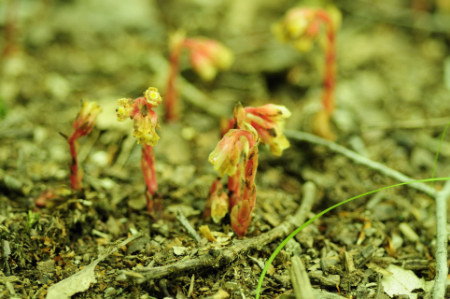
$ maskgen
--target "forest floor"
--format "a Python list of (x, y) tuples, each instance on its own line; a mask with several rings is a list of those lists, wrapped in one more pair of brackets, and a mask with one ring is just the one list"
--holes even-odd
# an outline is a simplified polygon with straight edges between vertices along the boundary
[[(133, 1), (7, 1), (0, 4), (4, 34), (1, 41), (0, 105), (0, 298), (43, 298), (64, 279), (72, 277), (62, 288), (75, 298), (253, 298), (264, 264), (286, 235), (319, 212), (353, 196), (401, 181), (332, 149), (336, 143), (365, 159), (375, 161), (412, 179), (431, 178), (441, 135), (450, 119), (450, 50), (449, 11), (442, 6), (418, 7), (428, 1), (376, 1), (335, 1), (343, 17), (337, 40), (337, 66), (336, 110), (332, 118), (336, 141), (320, 145), (310, 137), (312, 118), (321, 108), (323, 52), (318, 45), (306, 53), (297, 53), (292, 47), (277, 40), (270, 27), (299, 1), (219, 0)], [(262, 283), (262, 298), (294, 298), (292, 265), (302, 261), (317, 298), (429, 298), (436, 271), (436, 230), (435, 201), (432, 195), (407, 185), (374, 193), (334, 209), (305, 228), (279, 252)], [(221, 117), (229, 118), (237, 102), (249, 107), (270, 103), (285, 105), (292, 113), (285, 126), (291, 146), (278, 158), (261, 146), (256, 182), (257, 196), (253, 219), (245, 237), (237, 238), (227, 216), (219, 225), (203, 217), (209, 187), (217, 176), (207, 158), (219, 140)], [(158, 87), (164, 99), (168, 69), (168, 34), (182, 27), (189, 36), (205, 36), (221, 41), (233, 51), (236, 59), (230, 70), (220, 73), (214, 81), (205, 84), (189, 67), (186, 55), (182, 57), (179, 84), (181, 118), (175, 123), (165, 123), (159, 108), (161, 140), (155, 147), (161, 211), (152, 215), (146, 211), (145, 186), (140, 169), (140, 148), (132, 134), (132, 122), (118, 123), (115, 112), (118, 98), (138, 98), (149, 85)], [(79, 159), (84, 172), (83, 191), (74, 193), (69, 186), (69, 146), (60, 133), (69, 135), (82, 100), (97, 101), (103, 109), (91, 134), (80, 139)], [(435, 177), (450, 176), (450, 142), (442, 141)], [(186, 231), (190, 225), (196, 232), (207, 227), (212, 235), (200, 234), (200, 241)], [(440, 190), (445, 182), (438, 182), (426, 188)], [(42, 208), (35, 205), (50, 196)]]

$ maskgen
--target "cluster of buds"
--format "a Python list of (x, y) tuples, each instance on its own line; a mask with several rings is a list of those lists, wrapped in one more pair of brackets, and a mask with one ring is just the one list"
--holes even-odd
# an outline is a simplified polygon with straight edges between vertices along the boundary
[(229, 68), (233, 61), (233, 54), (229, 49), (220, 43), (214, 40), (205, 38), (186, 38), (183, 32), (177, 32), (171, 36), (170, 45), (170, 71), (167, 85), (165, 106), (166, 110), (166, 120), (171, 121), (176, 119), (177, 115), (175, 110), (178, 96), (175, 83), (179, 70), (180, 57), (183, 49), (189, 50), (189, 61), (194, 71), (205, 81), (210, 81), (215, 78), (219, 70), (225, 70)]
[(319, 135), (328, 139), (335, 139), (330, 127), (330, 122), (334, 109), (334, 101), (335, 79), (336, 68), (335, 63), (336, 41), (336, 31), (340, 23), (340, 13), (335, 9), (323, 10), (325, 9), (305, 8), (296, 7), (288, 11), (283, 19), (274, 26), (274, 32), (279, 39), (286, 42), (292, 43), (296, 49), (302, 52), (309, 51), (313, 44), (320, 36), (322, 24), (325, 28), (326, 43), (322, 43), (325, 55), (324, 88), (322, 99), (323, 111), (319, 112), (314, 123), (314, 131)]
[(91, 133), (92, 130), (95, 124), (96, 119), (101, 110), (100, 106), (95, 102), (83, 102), (82, 107), (76, 118), (73, 123), (74, 130), (71, 136), (67, 140), (69, 144), (71, 157), (70, 170), (70, 175), (71, 189), (74, 190), (78, 190), (78, 191), (82, 189), (82, 182), (83, 174), (82, 170), (78, 166), (78, 160), (77, 155), (78, 139)]
[(259, 107), (251, 107), (243, 108), (240, 104), (235, 108), (233, 120), (229, 122), (230, 128), (223, 136), (209, 157), (209, 161), (213, 164), (215, 170), (222, 176), (228, 175), (228, 198), (221, 191), (220, 181), (214, 181), (207, 204), (208, 211), (215, 222), (219, 222), (225, 215), (224, 208), (229, 206), (232, 227), (239, 236), (243, 236), (246, 232), (250, 223), (256, 198), (256, 190), (255, 179), (258, 163), (258, 146), (260, 142), (267, 144), (274, 155), (281, 155), (283, 150), (290, 146), (282, 131), (284, 119), (290, 116), (290, 112), (283, 106), (270, 104)]
[(146, 195), (147, 201), (147, 208), (149, 212), (153, 212), (154, 208), (154, 198), (158, 188), (155, 173), (155, 161), (153, 147), (157, 144), (159, 137), (156, 132), (156, 130), (159, 126), (157, 120), (157, 115), (153, 109), (159, 105), (162, 99), (157, 89), (153, 87), (149, 87), (144, 93), (144, 96), (135, 99), (123, 98), (118, 100), (119, 107), (116, 110), (118, 120), (123, 121), (127, 119), (132, 119), (134, 122), (134, 127), (133, 136), (137, 138), (137, 142), (142, 145), (141, 167), (146, 185), (147, 189)]

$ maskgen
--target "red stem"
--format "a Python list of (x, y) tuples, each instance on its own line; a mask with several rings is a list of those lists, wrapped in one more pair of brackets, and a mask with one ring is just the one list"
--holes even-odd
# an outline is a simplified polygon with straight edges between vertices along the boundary
[(68, 140), (69, 145), (70, 149), (71, 158), (70, 169), (70, 175), (71, 189), (74, 190), (78, 190), (78, 191), (82, 189), (82, 173), (78, 171), (77, 147), (77, 145), (78, 133), (75, 131)]
[(151, 214), (153, 211), (153, 207), (154, 205), (153, 198), (158, 188), (156, 178), (155, 169), (154, 164), (155, 166), (155, 159), (153, 150), (152, 146), (144, 144), (142, 148), (141, 166), (144, 178), (149, 196), (147, 196), (147, 208)]
[(317, 18), (325, 24), (326, 28), (327, 44), (325, 50), (325, 59), (324, 82), (324, 87), (325, 89), (322, 96), (322, 101), (325, 112), (330, 116), (333, 114), (334, 108), (334, 93), (336, 80), (335, 69), (336, 68), (335, 63), (335, 35), (335, 29), (332, 21), (327, 12), (323, 10), (318, 10), (316, 14)]

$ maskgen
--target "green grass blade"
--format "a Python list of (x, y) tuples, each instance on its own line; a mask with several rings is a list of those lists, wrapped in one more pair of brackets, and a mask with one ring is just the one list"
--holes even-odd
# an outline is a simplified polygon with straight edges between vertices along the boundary
[[(437, 166), (438, 158), (440, 153), (441, 147), (442, 144), (446, 135), (446, 133), (450, 125), (450, 122), (448, 122), (444, 130), (441, 135), (440, 140), (436, 154), (435, 154), (433, 166), (431, 178), (434, 178)], [(434, 185), (434, 180), (433, 182), (433, 187)]]
[(440, 181), (446, 181), (450, 180), (450, 177), (443, 177), (439, 178), (433, 178), (423, 179), (400, 183), (384, 187), (374, 190), (352, 197), (334, 205), (322, 211), (304, 223), (285, 238), (275, 250), (269, 258), (265, 264), (265, 266), (260, 276), (256, 290), (256, 299), (259, 299), (261, 291), (263, 281), (268, 269), (277, 255), (292, 238), (307, 226), (319, 218), (326, 213), (340, 206), (359, 198), (382, 191), (388, 189), (405, 185), (415, 183), (422, 183)]

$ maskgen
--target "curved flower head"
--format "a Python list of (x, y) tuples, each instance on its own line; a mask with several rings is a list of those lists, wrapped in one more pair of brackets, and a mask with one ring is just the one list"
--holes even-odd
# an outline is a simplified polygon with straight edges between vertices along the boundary
[(273, 31), (277, 38), (284, 42), (292, 43), (295, 48), (301, 52), (305, 52), (310, 50), (316, 38), (320, 33), (321, 25), (325, 23), (329, 26), (335, 28), (339, 27), (341, 16), (339, 11), (335, 7), (330, 7), (325, 10), (320, 8), (312, 8), (296, 7), (287, 11), (287, 12), (282, 20), (273, 26)]
[(297, 7), (289, 10), (281, 21), (273, 26), (273, 30), (275, 35), (283, 42), (291, 42), (300, 51), (308, 51), (311, 47), (315, 38), (318, 33), (320, 28), (315, 20), (316, 18), (315, 9), (307, 8), (301, 8)]
[(238, 129), (232, 129), (227, 132), (219, 142), (214, 150), (209, 156), (209, 162), (213, 164), (215, 169), (222, 177), (226, 174), (230, 176), (235, 175), (242, 154), (247, 156), (249, 152), (249, 149), (257, 145), (254, 135), (249, 131)]
[(283, 150), (290, 146), (289, 142), (283, 133), (284, 123), (285, 119), (291, 116), (290, 111), (284, 106), (271, 104), (267, 104), (260, 107), (249, 107), (245, 108), (245, 119), (257, 132), (262, 142), (269, 145), (271, 152), (275, 155), (280, 156)]
[(190, 62), (195, 72), (205, 81), (210, 81), (214, 79), (219, 70), (225, 70), (229, 68), (233, 61), (233, 54), (229, 49), (222, 44), (214, 40), (203, 38), (191, 38), (185, 40), (184, 44), (190, 51)]
[(98, 115), (101, 111), (101, 108), (96, 102), (84, 101), (83, 100), (82, 107), (75, 120), (73, 124), (73, 127), (78, 134), (79, 137), (87, 135), (91, 132), (95, 124), (96, 119)]
[(280, 34), (277, 36), (284, 41), (291, 41), (299, 38), (303, 36), (308, 33), (308, 29), (315, 17), (315, 10), (310, 8), (305, 8), (297, 7), (291, 9), (287, 11), (283, 19), (277, 24), (275, 29), (277, 34)]

